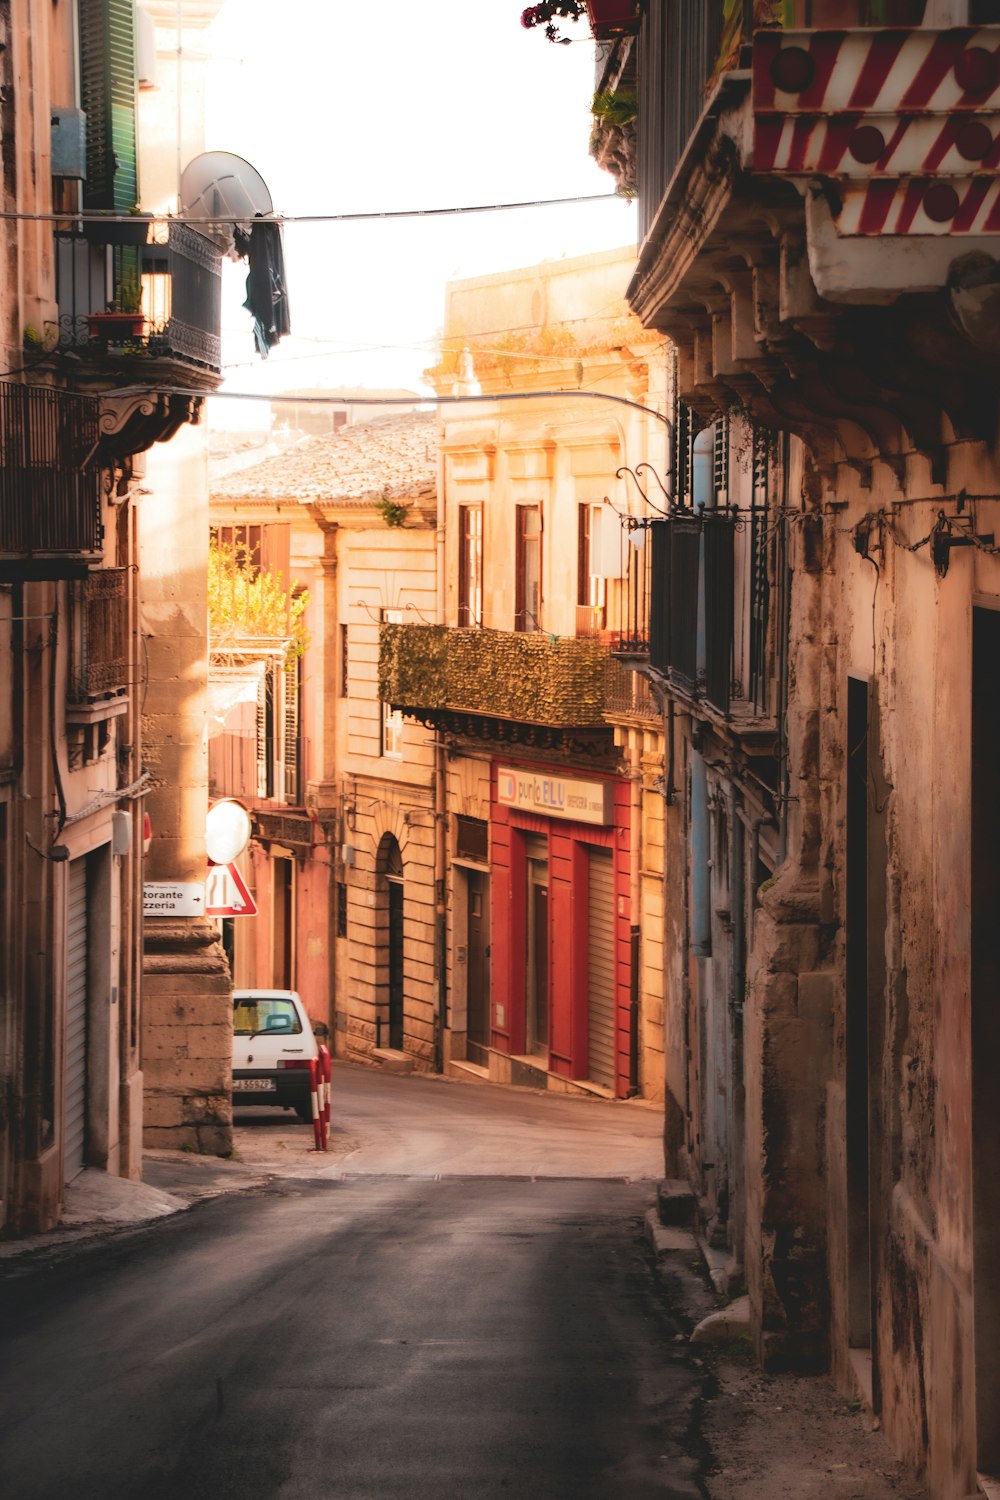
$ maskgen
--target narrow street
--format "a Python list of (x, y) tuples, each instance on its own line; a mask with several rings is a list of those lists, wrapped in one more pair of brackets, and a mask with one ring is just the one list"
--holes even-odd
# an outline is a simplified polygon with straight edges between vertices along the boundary
[[(376, 1497), (509, 1496), (522, 1489), (543, 1497), (694, 1497), (697, 1462), (685, 1449), (701, 1381), (654, 1282), (642, 1229), (657, 1167), (658, 1115), (649, 1109), (340, 1069), (334, 1086), (342, 1111), (331, 1158), (309, 1157), (307, 1131), (259, 1110), (241, 1115), (239, 1172), (293, 1138), (285, 1157), (334, 1175), (309, 1181), (287, 1176), (195, 1206), (161, 1223), (76, 1248), (8, 1262), (0, 1275), (0, 1467), (6, 1493), (24, 1500), (154, 1497)], [(452, 1138), (458, 1175), (449, 1175), (443, 1143)], [(206, 1164), (180, 1159), (173, 1179)]]
[(756, 1372), (738, 1340), (714, 1349), (688, 1343), (692, 1321), (714, 1305), (692, 1239), (665, 1271), (647, 1241), (645, 1220), (660, 1172), (659, 1111), (641, 1104), (578, 1099), (339, 1064), (334, 1069), (334, 1126), (329, 1154), (314, 1153), (309, 1129), (279, 1110), (238, 1109), (233, 1161), (175, 1151), (148, 1151), (142, 1185), (87, 1171), (73, 1186), (64, 1228), (32, 1242), (0, 1244), (0, 1471), (3, 1494), (22, 1500), (225, 1500), (509, 1497), (521, 1490), (545, 1500), (766, 1500), (782, 1492), (801, 1500), (913, 1500), (917, 1495), (869, 1422), (825, 1381)]

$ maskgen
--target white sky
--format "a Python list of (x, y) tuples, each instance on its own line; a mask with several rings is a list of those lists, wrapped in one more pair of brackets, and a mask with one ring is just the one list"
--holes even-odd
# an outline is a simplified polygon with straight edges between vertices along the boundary
[[(231, 151), (251, 161), (267, 182), (278, 214), (357, 212), (539, 199), (613, 191), (614, 183), (588, 156), (595, 54), (585, 21), (563, 23), (564, 33), (581, 39), (562, 47), (519, 25), (524, 0), (229, 0), (206, 36), (214, 54), (207, 87), (207, 149)], [(420, 386), (420, 371), (433, 361), (448, 280), (631, 244), (636, 236), (634, 206), (613, 198), (600, 203), (423, 220), (285, 226), (285, 250), (293, 334), (263, 363), (253, 352), (249, 315), (240, 308), (245, 267), (227, 266), (224, 305), (224, 354), (228, 389), (277, 390), (310, 385)], [(213, 423), (246, 426), (251, 406), (226, 401), (214, 403)]]

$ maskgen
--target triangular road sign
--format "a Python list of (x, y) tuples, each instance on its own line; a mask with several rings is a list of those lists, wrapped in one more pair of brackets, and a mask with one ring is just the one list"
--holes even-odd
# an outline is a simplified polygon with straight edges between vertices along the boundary
[(236, 865), (232, 863), (225, 865), (210, 865), (205, 888), (205, 912), (206, 916), (227, 917), (248, 916), (257, 915), (257, 907)]

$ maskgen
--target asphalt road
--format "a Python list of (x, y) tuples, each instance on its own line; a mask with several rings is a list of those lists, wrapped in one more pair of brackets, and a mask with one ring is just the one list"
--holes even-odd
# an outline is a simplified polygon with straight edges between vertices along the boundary
[(693, 1500), (696, 1462), (684, 1452), (700, 1383), (653, 1282), (641, 1230), (651, 1184), (598, 1178), (418, 1177), (370, 1175), (338, 1180), (282, 1180), (256, 1191), (197, 1204), (183, 1215), (82, 1248), (10, 1262), (0, 1273), (0, 1493), (16, 1500), (385, 1500), (489, 1500), (521, 1494), (536, 1500)]

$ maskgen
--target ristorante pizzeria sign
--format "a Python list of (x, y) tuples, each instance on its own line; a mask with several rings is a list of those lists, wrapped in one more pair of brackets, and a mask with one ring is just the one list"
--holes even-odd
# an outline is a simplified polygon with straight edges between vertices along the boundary
[(605, 826), (613, 822), (613, 785), (609, 782), (549, 776), (522, 769), (499, 766), (497, 776), (497, 800), (500, 805), (557, 818), (596, 825)]

